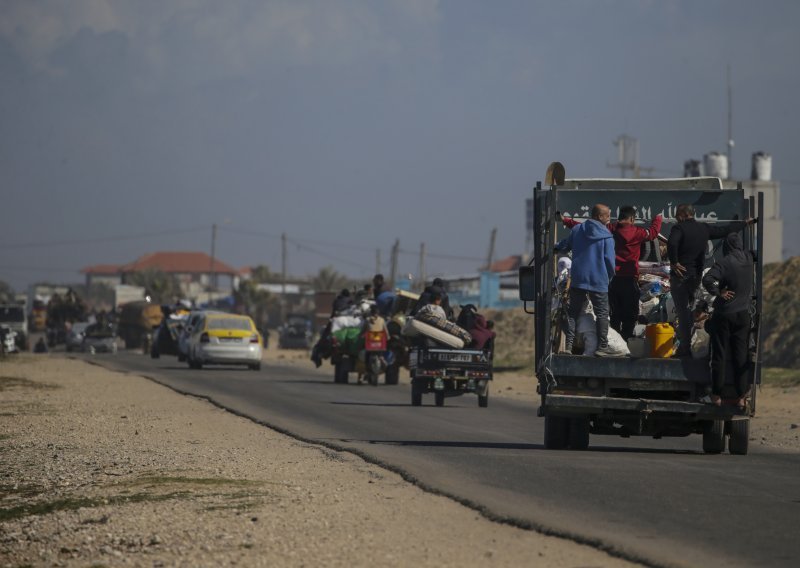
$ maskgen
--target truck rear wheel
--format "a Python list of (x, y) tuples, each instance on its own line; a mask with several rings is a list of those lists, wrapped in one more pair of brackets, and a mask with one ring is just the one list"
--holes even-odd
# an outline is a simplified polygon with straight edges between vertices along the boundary
[(488, 407), (489, 396), (488, 389), (487, 389), (485, 394), (483, 395), (478, 395), (478, 405), (479, 407), (484, 408)]
[(749, 428), (750, 420), (748, 419), (736, 420), (731, 421), (729, 430), (730, 434), (729, 445), (729, 453), (735, 455), (747, 455), (749, 442)]
[(335, 365), (334, 370), (334, 382), (340, 384), (347, 384), (349, 371), (348, 366), (348, 361), (342, 357)]
[(440, 407), (444, 406), (445, 397), (445, 393), (441, 390), (438, 390), (434, 392), (435, 398), (435, 406)]
[(398, 365), (395, 364), (388, 367), (385, 372), (385, 381), (386, 385), (397, 385), (399, 382), (399, 378), (400, 370)]
[(725, 424), (723, 420), (710, 420), (704, 422), (703, 429), (703, 451), (708, 454), (717, 454), (722, 453), (725, 449)]
[(568, 445), (569, 421), (567, 418), (559, 416), (545, 415), (544, 438), (544, 444), (546, 449), (563, 449)]
[(411, 392), (411, 402), (412, 406), (421, 406), (422, 402), (422, 397), (423, 391), (422, 387), (417, 379), (412, 379)]
[(589, 427), (589, 418), (570, 418), (568, 427), (569, 429), (568, 438), (570, 450), (584, 450), (588, 449), (590, 440)]

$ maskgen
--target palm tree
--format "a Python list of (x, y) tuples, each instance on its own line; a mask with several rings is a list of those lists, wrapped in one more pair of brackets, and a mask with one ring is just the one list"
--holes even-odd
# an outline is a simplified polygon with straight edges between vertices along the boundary
[(130, 284), (144, 287), (149, 292), (152, 297), (152, 301), (158, 303), (172, 303), (182, 297), (183, 293), (177, 279), (172, 275), (157, 269), (151, 269), (143, 271), (134, 272), (129, 275), (127, 279)]
[(317, 275), (312, 278), (312, 284), (315, 291), (337, 291), (343, 288), (349, 287), (351, 283), (350, 279), (334, 270), (332, 266), (328, 266), (321, 268)]

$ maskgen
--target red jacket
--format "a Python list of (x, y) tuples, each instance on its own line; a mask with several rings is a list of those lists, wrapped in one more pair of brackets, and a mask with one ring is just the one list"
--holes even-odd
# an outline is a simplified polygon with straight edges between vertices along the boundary
[[(649, 229), (645, 229), (631, 224), (609, 223), (607, 226), (613, 236), (615, 243), (615, 253), (616, 275), (622, 277), (639, 277), (639, 264), (642, 243), (654, 240), (660, 232), (662, 221), (662, 215), (657, 215), (653, 220)], [(579, 224), (579, 222), (564, 216), (563, 223), (566, 227), (571, 228)]]

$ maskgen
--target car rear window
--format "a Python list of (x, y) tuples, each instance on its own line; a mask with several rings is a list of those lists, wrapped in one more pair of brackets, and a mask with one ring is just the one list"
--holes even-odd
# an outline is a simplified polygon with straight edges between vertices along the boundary
[(211, 330), (222, 329), (229, 329), (249, 331), (252, 330), (249, 319), (239, 318), (214, 318), (209, 320), (207, 328)]

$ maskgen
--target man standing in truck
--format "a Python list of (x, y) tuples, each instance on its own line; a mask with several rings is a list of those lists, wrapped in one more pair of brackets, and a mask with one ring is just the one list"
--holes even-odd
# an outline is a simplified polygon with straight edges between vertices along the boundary
[[(639, 302), (640, 292), (638, 283), (639, 273), (639, 264), (642, 243), (656, 239), (661, 229), (662, 218), (660, 214), (654, 218), (649, 229), (636, 227), (635, 222), (636, 209), (632, 206), (627, 205), (620, 208), (618, 222), (606, 225), (614, 238), (616, 273), (609, 286), (610, 324), (626, 341), (633, 335), (633, 331), (639, 311)], [(563, 224), (571, 229), (579, 222), (559, 216)]]
[(568, 325), (565, 337), (565, 351), (571, 354), (576, 332), (576, 322), (587, 299), (592, 303), (596, 318), (596, 329), (598, 340), (598, 348), (595, 352), (595, 356), (613, 356), (617, 354), (608, 347), (609, 307), (608, 295), (609, 283), (615, 275), (615, 252), (613, 236), (606, 226), (610, 221), (610, 208), (603, 204), (595, 204), (592, 209), (591, 218), (571, 230), (570, 235), (555, 246), (558, 251), (572, 251), (572, 261), (571, 284), (569, 295)]
[(679, 346), (674, 356), (679, 357), (691, 357), (691, 334), (694, 321), (692, 317), (692, 306), (704, 266), (708, 240), (722, 238), (732, 232), (738, 232), (747, 225), (754, 223), (753, 219), (728, 223), (708, 224), (696, 221), (694, 207), (690, 204), (680, 204), (676, 211), (677, 223), (673, 226), (669, 236), (667, 246), (670, 265), (670, 288), (678, 319), (678, 330)]
[(737, 233), (729, 233), (723, 246), (724, 258), (712, 266), (702, 279), (703, 287), (716, 297), (713, 304), (714, 312), (708, 325), (711, 341), (711, 371), (712, 383), (710, 391), (702, 400), (719, 406), (726, 375), (726, 361), (729, 359), (733, 366), (734, 385), (738, 396), (738, 407), (745, 408), (748, 387), (748, 338), (751, 325), (749, 309), (751, 304), (753, 281), (754, 259), (750, 252), (744, 251), (741, 236)]

